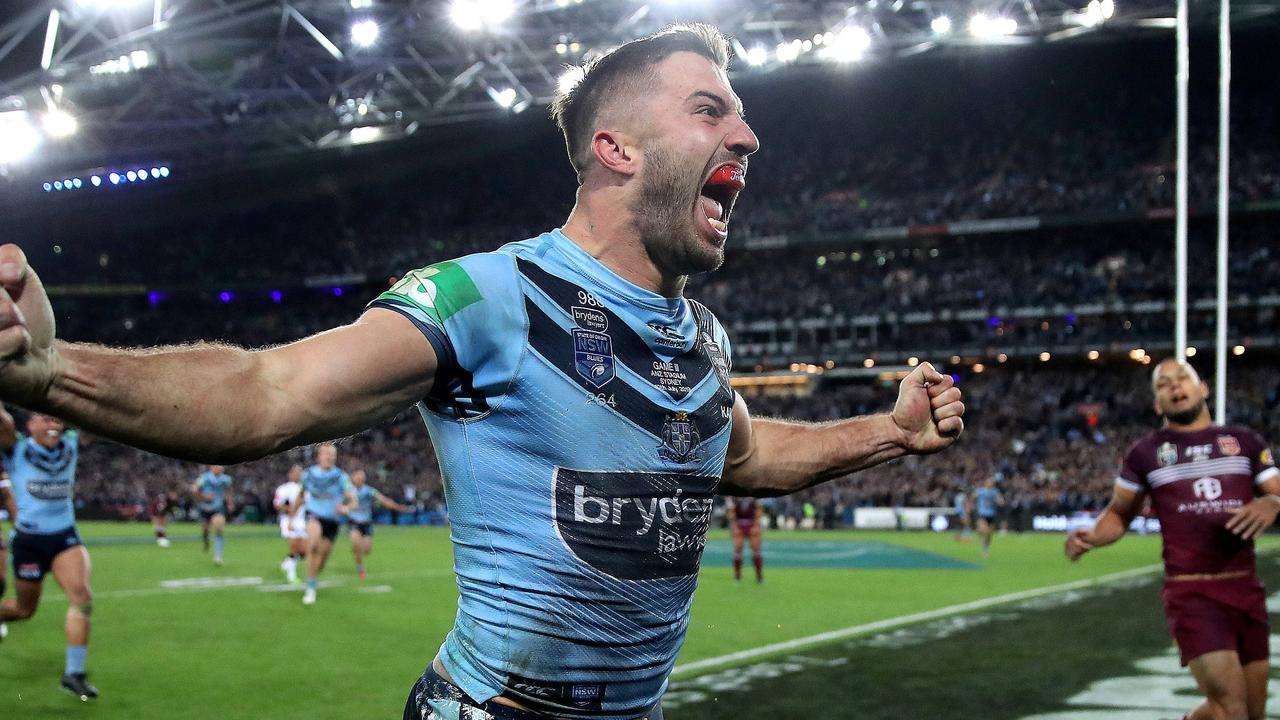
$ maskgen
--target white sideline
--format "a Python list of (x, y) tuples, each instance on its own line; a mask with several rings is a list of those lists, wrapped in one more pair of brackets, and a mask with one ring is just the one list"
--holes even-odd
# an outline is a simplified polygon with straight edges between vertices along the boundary
[(763, 656), (786, 652), (812, 645), (827, 643), (896, 627), (986, 608), (997, 605), (1116, 581), (1151, 573), (1163, 569), (1163, 564), (1158, 563), (1096, 577), (1084, 579), (1057, 585), (1009, 593), (913, 614), (890, 618), (749, 649), (675, 666), (672, 671), (671, 676), (693, 673), (716, 667), (738, 663)]

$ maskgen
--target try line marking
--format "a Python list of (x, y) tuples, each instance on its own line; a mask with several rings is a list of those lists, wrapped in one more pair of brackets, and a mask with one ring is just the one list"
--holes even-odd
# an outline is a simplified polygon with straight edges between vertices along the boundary
[(1117, 581), (1152, 573), (1163, 568), (1162, 562), (1100, 576), (1050, 586), (1014, 592), (907, 615), (872, 622), (762, 646), (675, 666), (670, 676), (684, 675), (726, 665), (736, 664), (763, 656), (787, 652), (803, 647), (832, 642), (887, 629), (987, 608), (993, 606)]

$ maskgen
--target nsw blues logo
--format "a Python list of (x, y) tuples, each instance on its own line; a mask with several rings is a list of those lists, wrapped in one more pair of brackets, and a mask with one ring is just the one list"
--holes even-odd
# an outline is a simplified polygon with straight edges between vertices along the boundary
[(667, 416), (661, 435), (662, 442), (658, 447), (658, 454), (662, 459), (681, 464), (696, 462), (701, 459), (698, 450), (701, 440), (700, 434), (695, 423), (687, 412), (681, 411)]
[(575, 327), (572, 331), (574, 347), (575, 368), (579, 375), (598, 388), (603, 386), (615, 378), (616, 372), (610, 335)]

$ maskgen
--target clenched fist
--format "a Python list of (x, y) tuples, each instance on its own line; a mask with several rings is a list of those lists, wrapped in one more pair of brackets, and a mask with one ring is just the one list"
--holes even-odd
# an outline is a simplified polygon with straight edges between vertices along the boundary
[(55, 321), (49, 301), (42, 284), (35, 271), (28, 266), (24, 253), (15, 244), (0, 245), (0, 399), (22, 405), (27, 405), (44, 397), (53, 376), (53, 343), (55, 335)]
[(911, 452), (926, 454), (935, 453), (951, 445), (961, 433), (964, 427), (962, 416), (965, 410), (960, 391), (951, 376), (938, 373), (930, 363), (923, 362), (901, 382), (898, 399), (890, 416), (906, 437), (906, 445)]

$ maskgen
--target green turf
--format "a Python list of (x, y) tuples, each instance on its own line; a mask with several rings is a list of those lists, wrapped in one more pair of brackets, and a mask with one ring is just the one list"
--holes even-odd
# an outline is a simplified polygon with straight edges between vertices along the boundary
[[(175, 543), (169, 550), (121, 539), (148, 537), (148, 526), (86, 523), (81, 528), (92, 553), (96, 601), (88, 669), (104, 697), (90, 708), (56, 690), (63, 657), (62, 619), (66, 601), (50, 581), (44, 606), (34, 620), (10, 626), (10, 638), (0, 646), (0, 718), (281, 718), (398, 717), (407, 691), (453, 622), (456, 598), (446, 529), (378, 527), (369, 580), (357, 581), (347, 541), (341, 538), (324, 579), (338, 584), (321, 590), (319, 604), (307, 609), (300, 604), (300, 592), (263, 592), (259, 587), (164, 588), (161, 582), (195, 578), (262, 578), (265, 584), (277, 583), (283, 542), (262, 526), (229, 528), (226, 565), (216, 569), (194, 540), (195, 526), (174, 527)], [(1058, 584), (1158, 562), (1158, 538), (1133, 537), (1074, 566), (1061, 559), (1061, 536), (997, 536), (990, 561), (983, 561), (975, 544), (956, 544), (949, 534), (829, 533), (766, 534), (766, 584), (734, 583), (728, 568), (707, 563), (680, 665), (777, 642), (1006, 593)], [(767, 558), (816, 556), (858, 542), (893, 548), (904, 557), (947, 558), (963, 569), (871, 569), (776, 567)], [(1023, 655), (987, 657), (992, 673), (1004, 662), (1020, 664), (1039, 653), (1029, 644)], [(727, 536), (717, 532), (712, 546), (719, 546)], [(702, 716), (674, 711), (673, 718)]]

